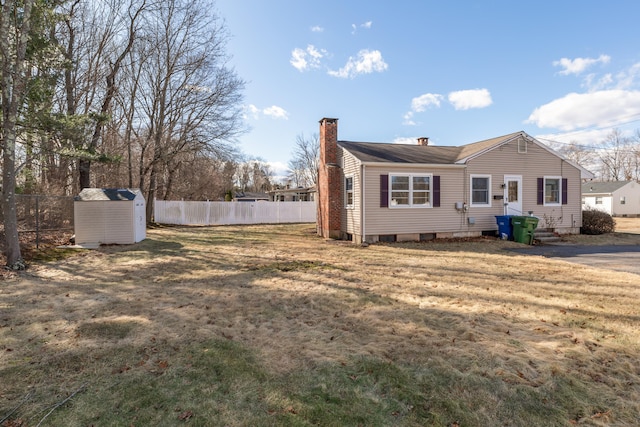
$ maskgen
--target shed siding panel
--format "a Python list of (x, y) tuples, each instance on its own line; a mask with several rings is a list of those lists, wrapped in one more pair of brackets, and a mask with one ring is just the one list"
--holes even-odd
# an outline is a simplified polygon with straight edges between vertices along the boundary
[(104, 230), (101, 225), (104, 219), (104, 203), (109, 203), (100, 201), (86, 202), (80, 202), (76, 201), (74, 204), (74, 222), (75, 240), (77, 244), (92, 243), (100, 243), (104, 234)]
[(105, 211), (104, 232), (104, 239), (101, 243), (110, 244), (129, 244), (134, 243), (135, 235), (134, 222), (134, 207), (133, 202), (112, 202), (107, 204)]
[(81, 244), (85, 243), (122, 244), (134, 243), (135, 236), (134, 223), (134, 210), (132, 201), (77, 201), (74, 205), (76, 243)]
[[(492, 178), (492, 195), (503, 195), (504, 191), (501, 186), (504, 182), (504, 175), (521, 175), (523, 188), (523, 214), (527, 215), (530, 210), (540, 219), (539, 227), (546, 227), (545, 220), (555, 221), (557, 228), (573, 228), (580, 227), (582, 223), (581, 208), (581, 179), (580, 170), (566, 162), (537, 144), (529, 143), (526, 153), (518, 153), (518, 146), (517, 141), (513, 141), (471, 160), (468, 164), (468, 174), (490, 174)], [(538, 205), (537, 180), (545, 176), (556, 176), (567, 179), (568, 204), (555, 206)], [(491, 208), (470, 208), (469, 215), (475, 215), (482, 229), (492, 226), (495, 222), (494, 216), (503, 214), (503, 200), (491, 200), (492, 204)]]

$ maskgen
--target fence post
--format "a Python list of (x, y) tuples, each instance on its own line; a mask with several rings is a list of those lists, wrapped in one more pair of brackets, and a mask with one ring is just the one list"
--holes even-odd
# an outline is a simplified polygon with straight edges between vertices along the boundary
[(39, 197), (40, 196), (36, 195), (36, 242), (36, 248), (39, 249)]

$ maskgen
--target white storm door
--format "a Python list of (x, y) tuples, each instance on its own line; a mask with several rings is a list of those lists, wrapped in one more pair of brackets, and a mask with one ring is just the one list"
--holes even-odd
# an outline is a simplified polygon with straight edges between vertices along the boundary
[(504, 192), (505, 214), (508, 215), (523, 215), (522, 196), (522, 176), (510, 175), (505, 175), (504, 180), (505, 185)]

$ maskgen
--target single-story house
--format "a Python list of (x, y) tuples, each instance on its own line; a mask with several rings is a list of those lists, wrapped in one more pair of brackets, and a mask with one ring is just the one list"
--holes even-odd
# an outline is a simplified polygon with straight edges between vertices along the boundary
[(267, 193), (257, 192), (236, 192), (234, 195), (233, 201), (244, 202), (270, 201), (270, 198)]
[(424, 240), (439, 238), (496, 235), (498, 228), (496, 215), (533, 215), (539, 218), (538, 228), (550, 228), (559, 233), (579, 233), (582, 222), (581, 181), (594, 178), (591, 173), (522, 131), (462, 146), (434, 146), (428, 144), (428, 138), (419, 138), (416, 145), (344, 141), (338, 140), (337, 119), (323, 118), (320, 122), (320, 154), (317, 227), (323, 237), (351, 240), (356, 243), (383, 241)]
[(270, 196), (272, 201), (315, 201), (316, 187), (311, 185), (311, 187), (307, 187), (285, 188), (273, 190), (267, 192)]
[(636, 217), (640, 216), (640, 183), (633, 181), (614, 181), (610, 182), (586, 182), (582, 184), (582, 203), (584, 209), (590, 208), (601, 210), (608, 213), (613, 216), (624, 217)]

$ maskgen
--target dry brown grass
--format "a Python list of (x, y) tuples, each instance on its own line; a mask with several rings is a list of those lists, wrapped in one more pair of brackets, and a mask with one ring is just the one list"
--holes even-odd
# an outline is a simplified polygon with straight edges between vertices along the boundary
[[(146, 242), (126, 247), (108, 246), (96, 251), (83, 251), (67, 259), (35, 265), (27, 272), (0, 284), (0, 375), (9, 380), (0, 381), (0, 420), (31, 391), (30, 399), (12, 417), (33, 426), (44, 406), (56, 403), (86, 382), (88, 390), (73, 397), (77, 404), (58, 409), (50, 421), (76, 419), (87, 425), (89, 420), (104, 420), (109, 410), (91, 402), (91, 396), (112, 407), (126, 404), (104, 394), (132, 375), (141, 383), (170, 373), (172, 369), (188, 369), (193, 348), (217, 340), (233, 342), (255, 356), (254, 364), (269, 378), (287, 383), (262, 397), (254, 419), (266, 418), (264, 425), (339, 424), (328, 411), (317, 421), (303, 398), (295, 399), (302, 384), (291, 379), (295, 373), (347, 369), (357, 360), (380, 361), (407, 373), (406, 387), (422, 384), (404, 408), (388, 414), (390, 425), (445, 425), (461, 420), (468, 425), (526, 425), (534, 420), (549, 420), (549, 425), (580, 423), (591, 425), (631, 425), (640, 422), (640, 367), (636, 361), (640, 343), (638, 304), (640, 297), (639, 277), (633, 274), (596, 269), (541, 257), (518, 255), (503, 249), (520, 245), (492, 239), (470, 242), (411, 243), (363, 247), (318, 238), (309, 225), (201, 228), (169, 228), (150, 230)], [(227, 425), (250, 425), (246, 419), (220, 409), (190, 408), (195, 420), (214, 417)], [(118, 415), (113, 424), (134, 424), (143, 410), (172, 412), (177, 409), (140, 408)], [(178, 381), (170, 385), (184, 391), (195, 386)], [(382, 392), (371, 401), (383, 402), (391, 392)], [(272, 417), (286, 413), (286, 422)], [(353, 382), (367, 374), (353, 374)], [(405, 410), (405, 422), (396, 417)], [(310, 381), (325, 381), (312, 376)]]

